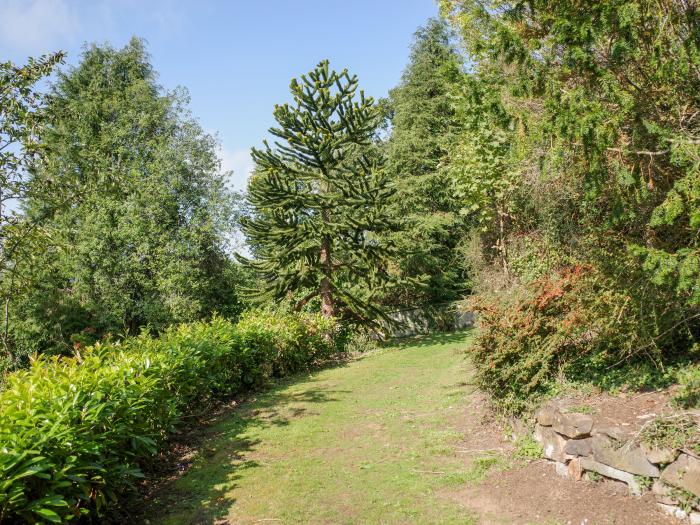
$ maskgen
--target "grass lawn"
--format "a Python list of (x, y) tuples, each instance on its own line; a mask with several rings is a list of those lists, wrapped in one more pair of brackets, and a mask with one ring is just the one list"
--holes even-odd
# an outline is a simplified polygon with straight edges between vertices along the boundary
[(464, 460), (454, 451), (464, 433), (457, 428), (469, 388), (465, 382), (470, 374), (462, 352), (470, 337), (468, 332), (415, 339), (397, 347), (383, 349), (341, 366), (290, 379), (225, 415), (211, 428), (192, 465), (184, 475), (163, 488), (149, 505), (146, 515), (151, 524), (222, 523), (242, 524), (253, 523), (474, 524), (475, 516), (451, 499), (439, 496), (441, 490), (467, 481), (480, 473), (464, 470)]

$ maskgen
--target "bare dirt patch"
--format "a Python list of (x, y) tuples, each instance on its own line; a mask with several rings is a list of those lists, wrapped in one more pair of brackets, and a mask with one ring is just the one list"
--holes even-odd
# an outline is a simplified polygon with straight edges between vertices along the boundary
[(625, 525), (658, 524), (678, 525), (679, 521), (663, 514), (658, 508), (651, 494), (641, 498), (628, 497), (626, 486), (612, 481), (594, 482), (577, 482), (559, 477), (555, 474), (553, 465), (542, 459), (518, 468), (491, 474), (484, 482), (476, 486), (464, 487), (446, 495), (480, 514), (479, 525), (526, 524), (549, 524)]
[(558, 405), (568, 411), (588, 410), (594, 417), (596, 424), (601, 425), (607, 424), (624, 427), (631, 432), (640, 428), (643, 424), (657, 417), (677, 412), (670, 404), (672, 393), (669, 389), (656, 391), (640, 393), (623, 393), (616, 395), (604, 393), (566, 397), (557, 401)]
[[(516, 525), (568, 524), (575, 525), (639, 525), (644, 524), (677, 525), (682, 522), (664, 514), (658, 507), (652, 495), (648, 494), (641, 498), (629, 496), (627, 485), (610, 480), (577, 482), (556, 475), (553, 463), (543, 459), (530, 462), (518, 462), (512, 459), (515, 448), (513, 442), (506, 437), (504, 426), (497, 423), (497, 416), (489, 412), (487, 399), (478, 392), (474, 392), (467, 399), (468, 403), (459, 426), (465, 430), (465, 439), (458, 450), (464, 453), (465, 468), (469, 468), (477, 458), (490, 453), (501, 454), (512, 466), (504, 470), (495, 469), (480, 483), (469, 484), (443, 491), (441, 495), (477, 512), (479, 525), (511, 524)], [(622, 394), (618, 396), (603, 394), (573, 396), (556, 401), (558, 405), (566, 410), (590, 412), (601, 425), (608, 421), (633, 432), (654, 417), (672, 412), (669, 402), (671, 395), (667, 390), (640, 394)]]

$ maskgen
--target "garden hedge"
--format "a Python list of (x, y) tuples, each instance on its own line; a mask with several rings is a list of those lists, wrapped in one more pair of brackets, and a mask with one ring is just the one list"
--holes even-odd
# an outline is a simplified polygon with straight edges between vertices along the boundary
[(0, 393), (0, 523), (77, 521), (81, 516), (101, 515), (144, 475), (142, 467), (162, 446), (166, 438), (186, 414), (206, 408), (211, 401), (261, 386), (272, 377), (290, 373), (337, 353), (339, 337), (333, 337), (337, 325), (318, 316), (282, 314), (264, 311), (247, 314), (236, 324), (221, 318), (176, 327), (155, 338), (146, 334), (117, 342), (107, 342), (90, 347), (71, 358), (36, 358), (29, 369), (9, 374)]

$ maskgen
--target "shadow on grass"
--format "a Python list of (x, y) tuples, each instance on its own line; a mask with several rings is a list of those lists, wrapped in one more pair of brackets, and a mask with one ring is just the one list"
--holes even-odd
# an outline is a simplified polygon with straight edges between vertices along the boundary
[[(249, 394), (243, 403), (237, 406), (233, 404), (222, 410), (214, 417), (202, 422), (203, 428), (194, 427), (177, 440), (188, 445), (181, 458), (176, 458), (165, 481), (155, 489), (129, 518), (130, 523), (160, 522), (163, 517), (167, 523), (182, 523), (205, 524), (226, 523), (225, 517), (236, 500), (230, 493), (238, 486), (244, 472), (262, 466), (251, 456), (262, 442), (258, 439), (252, 439), (246, 435), (250, 430), (264, 428), (288, 426), (293, 420), (310, 414), (311, 405), (339, 401), (338, 396), (351, 391), (326, 388), (314, 385), (317, 369), (279, 380), (268, 390)], [(297, 383), (306, 383), (303, 390), (290, 392), (288, 387)], [(341, 362), (323, 368), (343, 366)], [(171, 516), (176, 521), (166, 521)]]
[[(237, 500), (232, 494), (247, 471), (262, 467), (253, 455), (261, 445), (261, 440), (250, 437), (250, 430), (287, 426), (297, 419), (313, 414), (313, 406), (339, 401), (341, 396), (352, 392), (321, 385), (315, 375), (321, 370), (347, 366), (348, 361), (336, 361), (309, 371), (278, 380), (267, 390), (248, 394), (240, 405), (230, 404), (211, 417), (205, 418), (177, 438), (183, 450), (176, 450), (173, 464), (165, 470), (164, 481), (155, 488), (142, 504), (134, 504), (134, 511), (127, 519), (132, 523), (152, 522), (207, 524), (226, 523), (225, 518)], [(433, 334), (389, 341), (386, 346), (391, 348), (424, 347), (465, 342), (469, 329), (457, 332)], [(291, 390), (291, 386), (300, 384), (304, 386)]]

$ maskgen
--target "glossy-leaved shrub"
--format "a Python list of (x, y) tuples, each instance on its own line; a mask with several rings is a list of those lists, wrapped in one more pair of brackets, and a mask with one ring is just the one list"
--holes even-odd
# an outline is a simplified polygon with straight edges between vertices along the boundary
[(9, 374), (0, 395), (0, 523), (35, 522), (63, 523), (88, 515), (101, 515), (143, 475), (142, 467), (155, 454), (184, 415), (200, 410), (213, 400), (261, 386), (272, 377), (288, 374), (339, 353), (336, 322), (318, 316), (256, 311), (244, 315), (237, 324), (221, 318), (174, 327), (157, 338), (143, 335), (118, 342), (107, 342), (89, 347), (73, 358), (36, 358), (28, 369)]

